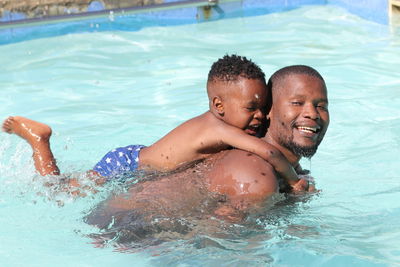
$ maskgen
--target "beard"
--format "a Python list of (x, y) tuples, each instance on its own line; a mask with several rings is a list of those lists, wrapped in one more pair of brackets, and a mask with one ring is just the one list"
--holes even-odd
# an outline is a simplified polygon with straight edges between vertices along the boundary
[(293, 141), (293, 137), (285, 140), (280, 135), (279, 139), (279, 143), (286, 148), (291, 151), (296, 155), (301, 157), (310, 158), (315, 154), (317, 150), (320, 143), (321, 143), (322, 139), (321, 137), (317, 140), (316, 144), (311, 146), (302, 146), (298, 144)]
[(307, 158), (311, 158), (316, 152), (318, 147), (318, 144), (317, 144), (313, 146), (301, 146), (293, 142), (289, 142), (286, 144), (284, 144), (285, 147), (292, 151), (295, 155)]

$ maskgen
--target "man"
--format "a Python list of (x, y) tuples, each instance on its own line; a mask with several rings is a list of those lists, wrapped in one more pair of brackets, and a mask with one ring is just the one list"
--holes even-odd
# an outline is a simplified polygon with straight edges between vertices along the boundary
[[(272, 107), (267, 116), (270, 124), (266, 135), (263, 139), (278, 148), (295, 168), (300, 175), (302, 171), (299, 162), (302, 157), (310, 158), (314, 155), (326, 132), (329, 124), (328, 97), (325, 83), (321, 75), (315, 70), (307, 66), (298, 65), (283, 68), (274, 73), (269, 80), (268, 87), (272, 92)], [(231, 199), (244, 200), (262, 200), (271, 194), (279, 190), (278, 177), (269, 163), (254, 155), (240, 150), (233, 150), (228, 152), (224, 156), (207, 175), (210, 181), (210, 190), (228, 195)], [(306, 180), (302, 180), (297, 186), (310, 190)]]

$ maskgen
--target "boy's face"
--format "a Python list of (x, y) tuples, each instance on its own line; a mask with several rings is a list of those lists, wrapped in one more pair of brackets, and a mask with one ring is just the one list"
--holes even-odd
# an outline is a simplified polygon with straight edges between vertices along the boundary
[(267, 89), (264, 81), (256, 79), (249, 79), (240, 77), (237, 81), (226, 83), (224, 84), (226, 92), (223, 102), (224, 110), (224, 114), (222, 118), (226, 123), (244, 130), (247, 133), (251, 135), (256, 135), (264, 122), (267, 108)]

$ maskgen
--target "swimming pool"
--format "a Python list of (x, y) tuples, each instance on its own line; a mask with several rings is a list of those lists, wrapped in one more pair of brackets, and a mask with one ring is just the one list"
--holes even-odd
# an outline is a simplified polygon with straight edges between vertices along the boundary
[(2, 266), (160, 266), (194, 266), (198, 265), (219, 266), (263, 265), (284, 266), (392, 266), (400, 263), (399, 225), (400, 206), (396, 201), (400, 196), (399, 169), (396, 157), (400, 151), (400, 98), (398, 93), (400, 61), (399, 49), (400, 38), (396, 29), (392, 31), (386, 26), (361, 19), (340, 8), (329, 6), (314, 6), (254, 17), (236, 18), (205, 23), (166, 27), (155, 26), (134, 31), (108, 31), (83, 34), (69, 34), (51, 38), (44, 38), (0, 46), (1, 61), (0, 72), (0, 116), (22, 115), (50, 124), (54, 129), (52, 146), (61, 169), (67, 172), (89, 170), (110, 148), (133, 143), (149, 144), (183, 121), (207, 109), (205, 81), (211, 63), (226, 53), (237, 53), (253, 59), (269, 75), (282, 66), (301, 63), (313, 66), (325, 77), (329, 89), (331, 121), (330, 128), (318, 152), (311, 162), (303, 161), (303, 166), (311, 169), (322, 192), (308, 200), (276, 207), (258, 221), (266, 230), (236, 239), (214, 239), (214, 244), (199, 249), (195, 241), (178, 240), (132, 253), (116, 252), (114, 247), (96, 248), (86, 235), (97, 231), (82, 221), (85, 214), (106, 196), (108, 188), (93, 196), (75, 200), (61, 193), (57, 194), (43, 187), (40, 178), (35, 178), (28, 145), (15, 137), (2, 134), (0, 138), (0, 253)]

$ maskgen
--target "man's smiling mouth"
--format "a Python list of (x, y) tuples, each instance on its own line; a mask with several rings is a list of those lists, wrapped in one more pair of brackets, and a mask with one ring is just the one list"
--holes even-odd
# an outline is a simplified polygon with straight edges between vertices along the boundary
[(315, 134), (319, 132), (320, 131), (320, 127), (316, 127), (302, 126), (298, 126), (296, 127), (299, 131), (307, 133), (311, 133)]

